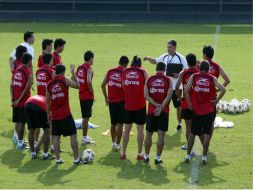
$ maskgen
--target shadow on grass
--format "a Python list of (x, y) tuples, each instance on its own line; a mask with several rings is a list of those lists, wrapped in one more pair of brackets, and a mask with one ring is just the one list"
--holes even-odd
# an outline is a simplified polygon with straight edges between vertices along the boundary
[(42, 171), (48, 168), (54, 160), (43, 160), (40, 158), (39, 158), (32, 160), (32, 159), (28, 161), (22, 166), (18, 168), (18, 172), (21, 173), (37, 173)]
[[(190, 184), (194, 184), (203, 188), (207, 187), (207, 185), (210, 185), (216, 183), (220, 184), (221, 183), (225, 182), (226, 180), (220, 177), (214, 175), (212, 172), (213, 169), (218, 167), (222, 167), (226, 165), (228, 165), (228, 163), (223, 161), (217, 161), (216, 156), (213, 152), (208, 152), (208, 165), (203, 166), (202, 164), (201, 166), (201, 156), (194, 158), (197, 159), (197, 169), (193, 174), (194, 166), (194, 159), (190, 162), (192, 163), (187, 164), (183, 161), (178, 164), (173, 170), (176, 174), (177, 173), (185, 175), (183, 181)], [(193, 175), (197, 175), (194, 178)]]
[(167, 170), (162, 166), (157, 166), (156, 169), (152, 169), (150, 165), (149, 164), (145, 164), (141, 162), (136, 162), (136, 164), (131, 163), (129, 160), (128, 160), (121, 161), (125, 163), (121, 164), (121, 170), (117, 175), (117, 177), (121, 178), (132, 179), (136, 179), (144, 182), (147, 183), (153, 184), (155, 186), (161, 186), (162, 184), (169, 183), (169, 179), (167, 177)]
[(100, 158), (97, 162), (103, 165), (115, 167), (120, 167), (122, 165), (123, 161), (119, 159), (120, 155), (120, 152), (119, 152), (112, 150), (108, 152), (106, 156)]
[(14, 129), (9, 130), (7, 132), (7, 130), (0, 133), (0, 136), (6, 138), (10, 139), (11, 141), (11, 137), (12, 139)]
[(167, 150), (171, 150), (176, 147), (179, 147), (180, 149), (181, 145), (181, 134), (175, 133), (174, 134), (170, 136), (171, 135), (167, 134), (165, 136), (165, 144), (164, 149)]
[(74, 171), (78, 167), (74, 165), (67, 169), (58, 169), (61, 168), (61, 165), (55, 165), (51, 167), (50, 170), (42, 172), (39, 176), (38, 174), (37, 180), (40, 184), (41, 183), (46, 186), (59, 185), (59, 184), (63, 185), (72, 181), (73, 180), (63, 180), (62, 178), (65, 176), (67, 176)]
[(4, 165), (8, 165), (10, 169), (11, 168), (18, 168), (22, 165), (22, 161), (26, 155), (26, 150), (20, 151), (22, 150), (10, 149), (12, 150), (8, 150), (1, 155), (0, 157), (1, 161)]

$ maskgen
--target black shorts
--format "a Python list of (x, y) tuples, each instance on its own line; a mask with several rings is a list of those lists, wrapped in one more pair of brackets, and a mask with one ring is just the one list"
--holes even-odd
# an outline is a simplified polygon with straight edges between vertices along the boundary
[(92, 115), (93, 101), (95, 100), (80, 100), (80, 104), (82, 116), (82, 118), (90, 118)]
[[(173, 90), (172, 96), (171, 100), (172, 99), (174, 107), (175, 108), (181, 107), (181, 101), (178, 101), (178, 98), (176, 94), (175, 90)], [(182, 90), (180, 90), (180, 93), (182, 93)]]
[(28, 129), (43, 128), (49, 128), (49, 125), (47, 117), (47, 112), (45, 111), (37, 105), (32, 103), (26, 103), (25, 106), (24, 111), (25, 109), (25, 116), (27, 121), (28, 127)]
[(59, 136), (63, 135), (65, 138), (65, 136), (69, 136), (73, 135), (77, 133), (75, 123), (73, 118), (72, 115), (70, 115), (65, 118), (61, 120), (52, 120), (52, 135)]
[(124, 122), (124, 101), (119, 102), (109, 103), (109, 109), (111, 121), (112, 126), (113, 125), (118, 124), (116, 123), (123, 124)]
[(25, 124), (26, 122), (26, 120), (24, 111), (24, 107), (21, 107), (17, 108), (13, 108), (12, 122), (17, 123), (21, 123)]
[(215, 104), (214, 110), (212, 115), (213, 121), (214, 123), (216, 116), (217, 113), (216, 106)]
[(191, 128), (191, 132), (192, 134), (200, 136), (200, 135), (205, 133), (206, 134), (210, 135), (211, 134), (211, 130), (213, 121), (213, 113), (211, 113), (204, 115), (196, 115), (194, 112), (193, 115)]
[(153, 133), (151, 132), (157, 132), (158, 130), (163, 131), (168, 131), (169, 114), (167, 113), (162, 112), (159, 116), (147, 115), (146, 127), (146, 131)]
[(181, 112), (181, 118), (187, 120), (191, 120), (193, 115), (193, 111), (189, 109), (182, 109)]
[(124, 123), (126, 124), (130, 124), (134, 123), (138, 125), (144, 125), (146, 122), (146, 107), (143, 108), (135, 111), (129, 111), (125, 109), (124, 116)]

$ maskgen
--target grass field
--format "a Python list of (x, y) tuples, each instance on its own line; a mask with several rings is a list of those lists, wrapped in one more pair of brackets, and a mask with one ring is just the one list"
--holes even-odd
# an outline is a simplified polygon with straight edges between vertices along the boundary
[[(133, 126), (134, 135), (130, 139), (128, 150), (128, 159), (124, 161), (119, 161), (119, 153), (111, 151), (111, 139), (100, 134), (110, 128), (110, 123), (108, 109), (105, 105), (100, 85), (107, 70), (116, 65), (121, 55), (126, 55), (130, 58), (136, 54), (142, 57), (146, 55), (157, 57), (166, 51), (166, 42), (174, 37), (178, 43), (178, 51), (185, 55), (190, 52), (195, 53), (200, 60), (203, 44), (215, 44), (215, 37), (216, 25), (184, 25), (162, 24), (90, 24), (52, 23), (48, 24), (42, 23), (0, 23), (0, 60), (1, 64), (0, 75), (1, 96), (0, 103), (0, 123), (1, 127), (0, 134), (0, 188), (55, 188), (116, 188), (177, 189), (198, 188), (215, 189), (219, 188), (228, 189), (235, 188), (239, 189), (243, 188), (252, 189), (252, 163), (253, 157), (252, 146), (252, 110), (243, 114), (235, 115), (217, 114), (226, 120), (233, 121), (235, 125), (233, 129), (216, 129), (210, 147), (208, 157), (209, 165), (204, 167), (200, 165), (196, 167), (192, 164), (187, 165), (182, 162), (186, 152), (179, 149), (185, 142), (185, 134), (180, 135), (175, 133), (176, 121), (175, 111), (173, 108), (170, 114), (169, 130), (166, 136), (166, 142), (162, 158), (164, 162), (160, 167), (156, 167), (152, 162), (148, 166), (136, 161), (136, 130)], [(64, 38), (67, 42), (62, 57), (64, 64), (68, 66), (72, 63), (76, 65), (83, 63), (83, 54), (85, 50), (93, 50), (95, 54), (94, 73), (95, 102), (92, 122), (100, 126), (96, 129), (89, 130), (89, 135), (95, 139), (97, 146), (80, 147), (80, 151), (89, 147), (95, 151), (95, 161), (92, 165), (72, 166), (73, 159), (68, 137), (62, 139), (62, 147), (65, 151), (62, 156), (66, 163), (57, 167), (54, 161), (31, 160), (29, 151), (16, 151), (11, 141), (13, 130), (11, 119), (12, 112), (10, 105), (9, 83), (11, 77), (8, 62), (9, 56), (14, 47), (23, 41), (23, 33), (27, 29), (35, 32), (36, 40), (34, 45), (36, 57), (41, 53), (41, 42), (43, 38)], [(223, 99), (228, 100), (234, 98), (241, 99), (248, 98), (252, 101), (252, 74), (252, 25), (222, 25), (218, 35), (217, 48), (215, 54), (215, 60), (219, 62), (230, 76), (231, 82)], [(72, 113), (75, 118), (81, 117), (77, 90), (70, 90), (70, 102)], [(154, 72), (154, 66), (144, 61), (143, 66), (151, 76)], [(151, 151), (152, 161), (155, 156), (155, 143)], [(196, 151), (202, 153), (197, 141)], [(79, 143), (81, 139), (81, 131), (78, 131)], [(198, 179), (193, 182), (193, 176)], [(154, 141), (158, 138), (154, 134)], [(70, 75), (69, 68), (66, 73)], [(37, 57), (34, 64), (37, 65)], [(198, 167), (197, 171), (192, 169)]]

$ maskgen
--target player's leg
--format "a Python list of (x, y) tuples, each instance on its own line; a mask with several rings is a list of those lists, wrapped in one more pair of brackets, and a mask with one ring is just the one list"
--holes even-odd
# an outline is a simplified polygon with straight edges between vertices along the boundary
[(143, 155), (142, 151), (144, 140), (144, 126), (146, 122), (146, 108), (145, 108), (135, 111), (134, 118), (135, 120), (134, 121), (137, 125), (137, 129), (138, 133), (137, 135), (138, 151), (137, 160), (142, 160), (144, 159), (144, 155)]
[(164, 143), (165, 131), (162, 131), (158, 130), (158, 134), (157, 147), (156, 157), (155, 160), (155, 164), (158, 164), (162, 163), (161, 156), (164, 146)]
[(78, 145), (77, 134), (72, 135), (70, 136), (71, 142), (71, 146), (73, 151), (74, 161), (74, 162), (79, 160), (79, 154)]
[(34, 145), (35, 149), (38, 149), (39, 145), (39, 140), (40, 132), (40, 128), (36, 128), (34, 134)]
[(145, 151), (144, 162), (147, 163), (150, 161), (150, 151), (152, 144), (152, 137), (153, 133), (148, 131), (147, 130), (145, 139), (144, 143), (145, 147)]
[(116, 150), (119, 151), (120, 149), (120, 144), (123, 132), (123, 124), (118, 123), (116, 126), (116, 142), (115, 140), (116, 144)]
[(122, 154), (121, 159), (125, 159), (126, 157), (127, 146), (129, 141), (129, 136), (132, 126), (132, 124), (125, 124), (125, 129), (123, 135), (122, 150)]

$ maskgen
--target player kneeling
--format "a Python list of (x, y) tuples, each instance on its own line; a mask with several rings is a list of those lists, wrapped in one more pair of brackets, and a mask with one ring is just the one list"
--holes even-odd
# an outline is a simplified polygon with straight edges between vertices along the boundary
[(29, 145), (31, 149), (31, 158), (33, 159), (37, 158), (37, 153), (34, 147), (34, 137), (35, 129), (39, 128), (43, 128), (44, 131), (43, 136), (43, 144), (44, 142), (43, 150), (43, 154), (42, 159), (45, 160), (49, 159), (53, 159), (54, 157), (49, 154), (48, 155), (48, 150), (50, 138), (50, 127), (47, 116), (46, 107), (46, 99), (45, 97), (40, 95), (36, 95), (31, 97), (26, 101), (24, 109), (25, 111), (25, 116), (27, 121), (29, 133), (28, 135)]
[(164, 144), (164, 140), (165, 132), (168, 131), (169, 106), (169, 101), (172, 95), (173, 90), (172, 87), (172, 80), (168, 77), (164, 75), (166, 68), (165, 64), (159, 61), (156, 68), (156, 74), (148, 78), (146, 82), (144, 91), (146, 99), (149, 103), (146, 127), (146, 132), (147, 130), (145, 141), (145, 154), (144, 163), (148, 163), (150, 159), (150, 149), (152, 145), (152, 138), (153, 132), (158, 132), (157, 151), (156, 158), (154, 163), (157, 165), (162, 163), (162, 160), (160, 158), (163, 150)]

